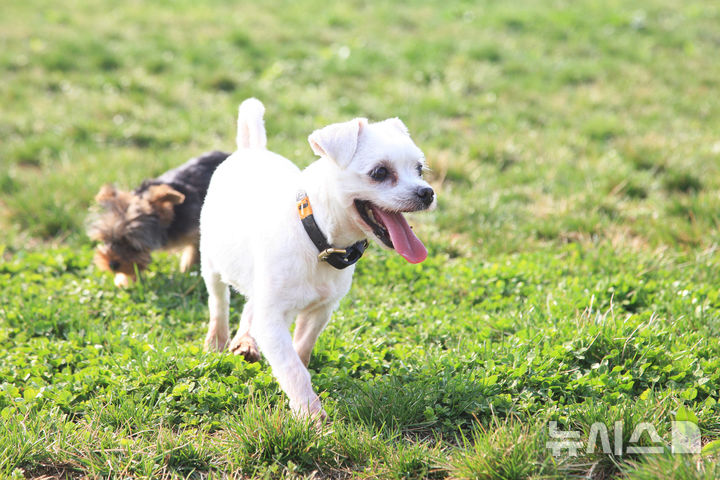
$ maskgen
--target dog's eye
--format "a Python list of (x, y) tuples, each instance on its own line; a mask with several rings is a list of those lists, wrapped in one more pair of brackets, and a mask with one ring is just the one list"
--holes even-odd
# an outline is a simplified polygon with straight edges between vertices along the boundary
[(369, 174), (369, 175), (373, 180), (378, 181), (383, 181), (387, 178), (388, 174), (389, 173), (387, 168), (382, 166), (381, 166), (372, 170)]
[(423, 169), (423, 165), (420, 163), (418, 163), (416, 167), (418, 174), (418, 175), (422, 177)]

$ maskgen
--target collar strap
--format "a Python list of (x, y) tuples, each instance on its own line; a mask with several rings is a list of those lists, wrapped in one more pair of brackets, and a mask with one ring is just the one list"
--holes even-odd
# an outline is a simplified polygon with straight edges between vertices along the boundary
[(299, 191), (297, 195), (297, 208), (303, 226), (310, 239), (319, 251), (318, 257), (319, 261), (324, 261), (337, 269), (343, 269), (357, 262), (362, 256), (369, 242), (365, 239), (345, 248), (335, 248), (331, 246), (315, 221), (312, 209), (307, 194), (303, 191)]

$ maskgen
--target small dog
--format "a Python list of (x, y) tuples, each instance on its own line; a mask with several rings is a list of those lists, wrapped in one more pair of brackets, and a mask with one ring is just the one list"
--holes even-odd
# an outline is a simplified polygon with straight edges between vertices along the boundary
[(136, 279), (136, 271), (143, 271), (151, 261), (151, 251), (159, 249), (183, 249), (180, 266), (181, 271), (186, 272), (198, 259), (199, 221), (201, 207), (213, 172), (230, 154), (218, 151), (213, 151), (193, 159), (153, 180), (147, 180), (132, 192), (121, 191), (110, 185), (103, 186), (95, 198), (99, 205), (98, 211), (91, 215), (88, 234), (91, 239), (100, 243), (96, 249), (95, 262), (99, 269), (115, 273), (114, 282), (117, 287), (126, 287)]
[[(207, 350), (222, 350), (228, 346), (229, 334), (228, 314), (229, 285), (247, 297), (238, 329), (228, 348), (252, 362), (259, 359), (258, 346), (268, 361), (279, 384), (289, 398), (291, 409), (298, 415), (321, 419), (326, 415), (312, 387), (307, 367), (314, 344), (340, 300), (349, 290), (356, 260), (361, 256), (369, 236), (385, 249), (393, 249), (411, 263), (420, 263), (428, 256), (424, 245), (415, 235), (401, 213), (430, 209), (436, 205), (435, 193), (422, 176), (425, 163), (424, 154), (412, 141), (404, 124), (396, 117), (375, 124), (361, 118), (315, 130), (308, 138), (312, 149), (320, 158), (302, 171), (287, 159), (266, 149), (266, 135), (263, 121), (264, 107), (257, 99), (248, 99), (239, 107), (237, 140), (238, 150), (214, 172), (201, 214), (200, 233), (201, 270), (209, 295), (209, 326), (205, 344)], [(294, 319), (296, 324), (293, 339), (288, 330)]]

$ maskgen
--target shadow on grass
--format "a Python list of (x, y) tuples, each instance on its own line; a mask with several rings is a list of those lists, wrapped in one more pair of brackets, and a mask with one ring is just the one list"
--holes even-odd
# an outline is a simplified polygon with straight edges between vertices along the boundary
[(22, 469), (25, 478), (42, 479), (60, 479), (64, 480), (86, 478), (86, 472), (73, 463), (67, 462), (41, 462)]

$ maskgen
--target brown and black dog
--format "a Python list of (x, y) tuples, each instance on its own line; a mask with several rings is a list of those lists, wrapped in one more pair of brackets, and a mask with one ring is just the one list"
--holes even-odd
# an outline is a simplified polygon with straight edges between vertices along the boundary
[(95, 199), (98, 203), (89, 219), (88, 236), (99, 243), (96, 250), (95, 261), (98, 268), (115, 273), (114, 283), (119, 287), (127, 286), (136, 279), (136, 273), (145, 269), (151, 261), (151, 251), (159, 249), (183, 249), (179, 270), (186, 272), (198, 260), (199, 216), (211, 177), (218, 165), (228, 157), (229, 153), (213, 151), (192, 159), (182, 165), (163, 174), (155, 179), (144, 181), (138, 188), (131, 192), (119, 190), (109, 184), (102, 187)]

